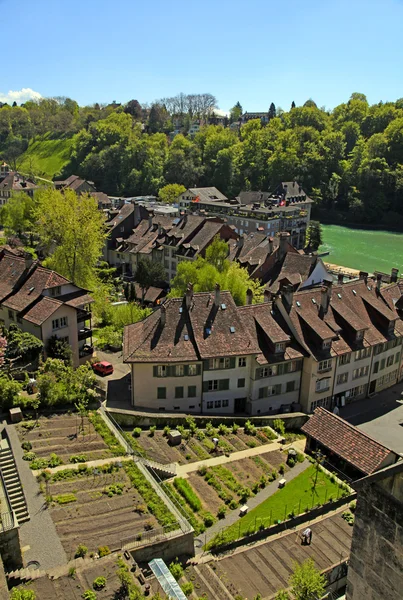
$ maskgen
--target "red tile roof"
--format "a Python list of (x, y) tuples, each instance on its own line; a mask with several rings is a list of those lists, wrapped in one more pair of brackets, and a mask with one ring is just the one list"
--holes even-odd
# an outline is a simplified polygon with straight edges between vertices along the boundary
[(63, 305), (63, 303), (53, 298), (47, 297), (43, 297), (23, 315), (23, 319), (33, 323), (37, 325), (41, 325), (55, 312)]
[(323, 446), (341, 458), (360, 471), (365, 474), (370, 474), (385, 466), (384, 461), (394, 455), (392, 451), (370, 437), (359, 429), (338, 416), (319, 406), (302, 428), (303, 432), (317, 441)]

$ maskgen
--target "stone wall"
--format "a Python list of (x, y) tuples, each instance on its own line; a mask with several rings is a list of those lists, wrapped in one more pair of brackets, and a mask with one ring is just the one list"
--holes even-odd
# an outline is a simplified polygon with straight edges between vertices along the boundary
[(348, 573), (346, 600), (395, 600), (402, 597), (403, 583), (403, 472), (379, 481), (369, 481), (359, 490)]
[(19, 534), (19, 528), (18, 526), (5, 531), (0, 530), (0, 552), (1, 558), (7, 571), (22, 568), (23, 564)]
[(140, 547), (130, 552), (134, 560), (138, 563), (148, 562), (156, 557), (161, 558), (168, 564), (173, 561), (177, 557), (194, 557), (194, 532), (192, 531), (187, 533), (182, 533), (175, 537), (146, 546)]

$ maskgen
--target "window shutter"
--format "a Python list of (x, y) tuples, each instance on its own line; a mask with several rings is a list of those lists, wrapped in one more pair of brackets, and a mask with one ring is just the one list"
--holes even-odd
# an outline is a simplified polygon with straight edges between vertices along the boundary
[(255, 372), (255, 380), (257, 380), (261, 378), (261, 368), (257, 368)]
[(196, 374), (199, 375), (201, 374), (201, 366), (202, 365), (198, 364), (196, 366)]
[(158, 376), (158, 368), (157, 366), (153, 366), (153, 376), (156, 377)]
[(284, 364), (279, 364), (278, 367), (278, 375), (282, 375), (285, 371), (284, 366)]
[(232, 369), (236, 367), (236, 359), (237, 358), (233, 357), (231, 358), (230, 359), (230, 368)]
[(189, 372), (189, 367), (188, 365), (184, 365), (184, 376), (188, 376)]
[(166, 370), (167, 372), (167, 377), (170, 377), (175, 376), (175, 366), (167, 366)]
[(209, 370), (209, 360), (207, 359), (208, 360), (204, 360), (203, 363), (203, 369), (205, 370)]
[(204, 381), (203, 384), (203, 392), (208, 392), (208, 381)]
[(275, 387), (275, 394), (277, 395), (281, 394), (281, 384), (276, 384)]
[(229, 388), (229, 379), (221, 379), (223, 380), (219, 380), (219, 389), (220, 391), (224, 390), (228, 390)]

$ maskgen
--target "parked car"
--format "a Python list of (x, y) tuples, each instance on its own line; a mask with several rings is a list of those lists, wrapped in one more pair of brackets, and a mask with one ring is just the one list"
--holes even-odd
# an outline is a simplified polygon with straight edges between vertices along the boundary
[(114, 370), (113, 365), (110, 363), (106, 361), (101, 361), (93, 364), (92, 367), (95, 373), (104, 376), (113, 374)]

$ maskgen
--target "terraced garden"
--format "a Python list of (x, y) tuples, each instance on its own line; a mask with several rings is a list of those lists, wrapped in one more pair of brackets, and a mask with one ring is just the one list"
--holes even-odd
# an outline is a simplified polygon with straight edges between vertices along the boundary
[(163, 526), (169, 530), (177, 527), (176, 520), (145, 477), (132, 461), (123, 464), (114, 463), (95, 468), (91, 468), (84, 464), (79, 466), (78, 470), (67, 469), (51, 474), (44, 472), (38, 476), (42, 492), (46, 498), (59, 537), (69, 559), (73, 557), (79, 545), (83, 544), (91, 552), (97, 552), (99, 547), (107, 547), (112, 551), (120, 548), (122, 539), (133, 537), (140, 539), (145, 532)]
[(162, 431), (151, 427), (148, 431), (138, 428), (125, 432), (126, 439), (134, 450), (143, 456), (164, 464), (176, 462), (182, 464), (207, 460), (215, 454), (215, 445), (211, 438), (219, 438), (218, 451), (224, 453), (231, 453), (256, 447), (273, 442), (277, 439), (277, 435), (270, 427), (257, 428), (248, 422), (244, 428), (235, 424), (230, 427), (224, 424), (215, 427), (209, 423), (205, 429), (198, 429), (193, 418), (187, 418), (185, 426), (176, 427), (182, 434), (182, 444), (178, 446), (170, 446), (167, 435), (171, 428), (167, 427)]
[(124, 455), (125, 451), (111, 434), (100, 416), (96, 413), (91, 413), (82, 420), (78, 414), (70, 414), (42, 416), (36, 421), (24, 421), (17, 425), (18, 434), (22, 445), (28, 454), (27, 459), (33, 469), (38, 469), (76, 462), (84, 462), (99, 459), (105, 459), (118, 455)]

